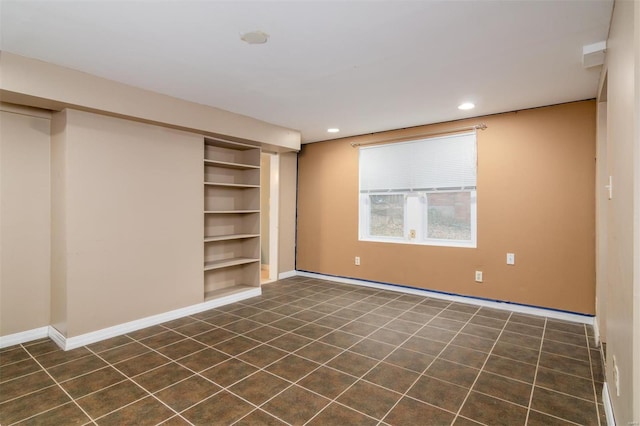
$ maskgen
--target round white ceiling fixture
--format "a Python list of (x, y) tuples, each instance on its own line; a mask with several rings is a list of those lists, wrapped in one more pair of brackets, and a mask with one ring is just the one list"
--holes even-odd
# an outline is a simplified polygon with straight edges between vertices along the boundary
[(328, 127), (327, 132), (332, 133), (336, 133), (340, 131), (340, 129), (336, 128), (329, 128)]
[(242, 33), (241, 34), (240, 38), (244, 41), (249, 44), (263, 44), (268, 41), (269, 35), (263, 31), (258, 30)]
[(473, 103), (469, 102), (467, 102), (460, 104), (458, 107), (458, 109), (463, 110), (469, 110), (475, 108), (475, 106)]

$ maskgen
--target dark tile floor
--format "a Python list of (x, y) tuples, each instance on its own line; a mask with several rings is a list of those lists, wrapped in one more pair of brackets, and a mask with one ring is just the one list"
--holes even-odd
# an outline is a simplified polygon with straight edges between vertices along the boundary
[(418, 296), (297, 277), (264, 286), (262, 296), (176, 320), (66, 352), (47, 339), (6, 348), (0, 352), (0, 424), (199, 425), (219, 424), (252, 425), (306, 424), (313, 425), (566, 425), (570, 424), (605, 425), (601, 400), (602, 376), (601, 357), (588, 326)]

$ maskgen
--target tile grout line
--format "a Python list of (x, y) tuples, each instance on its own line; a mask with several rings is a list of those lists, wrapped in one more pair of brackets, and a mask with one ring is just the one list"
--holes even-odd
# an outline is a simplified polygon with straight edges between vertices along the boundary
[(596, 410), (596, 414), (598, 422), (598, 426), (602, 426), (600, 418), (600, 411), (597, 394), (595, 382), (595, 378), (593, 368), (593, 362), (592, 358), (590, 345), (588, 333), (585, 324), (584, 330), (587, 341), (587, 346), (589, 357), (589, 363), (591, 375), (591, 381)]
[(533, 381), (528, 405), (525, 420), (525, 426), (529, 420), (529, 416), (532, 409), (532, 405), (533, 397), (535, 392), (537, 377), (540, 366), (540, 360), (542, 356), (542, 351), (544, 343), (547, 326), (547, 319), (545, 318), (542, 337), (541, 338), (540, 346), (538, 352), (538, 357)]

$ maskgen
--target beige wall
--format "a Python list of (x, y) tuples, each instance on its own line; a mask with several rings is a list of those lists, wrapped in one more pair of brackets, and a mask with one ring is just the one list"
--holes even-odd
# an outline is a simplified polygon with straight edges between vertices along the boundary
[(50, 113), (0, 104), (0, 312), (0, 336), (11, 334), (49, 325), (49, 320), (50, 212), (49, 159), (50, 131)]
[[(604, 324), (607, 341), (606, 373), (617, 425), (625, 425), (640, 421), (640, 339), (640, 133), (640, 4), (632, 1), (615, 1), (609, 38), (607, 44), (606, 68), (607, 88), (605, 93), (607, 105), (606, 119), (607, 160), (608, 174), (613, 176), (613, 199), (607, 201), (606, 220), (607, 255), (606, 266), (607, 278), (598, 284), (604, 286), (606, 294), (606, 316), (599, 321)], [(613, 372), (614, 356), (618, 367), (620, 382), (618, 397)]]
[[(54, 310), (55, 325), (67, 338), (133, 320), (202, 302), (204, 297), (202, 265), (203, 205), (203, 140), (201, 136), (155, 126), (73, 110), (54, 114), (55, 133), (52, 160), (55, 173), (62, 173), (66, 176), (59, 185), (54, 184), (52, 197), (61, 204), (54, 208), (53, 232), (62, 243), (53, 245), (58, 273), (53, 275), (55, 292), (63, 291), (62, 300)], [(62, 302), (66, 302), (66, 312), (57, 312)]]
[(273, 150), (297, 150), (300, 146), (300, 132), (249, 117), (212, 107), (187, 101), (138, 88), (60, 66), (6, 52), (0, 52), (0, 95), (4, 101), (60, 111), (66, 107), (121, 117), (209, 135), (216, 135), (269, 144)]
[(279, 154), (279, 222), (278, 249), (278, 273), (285, 273), (293, 271), (297, 268), (295, 264), (296, 258), (295, 246), (296, 244), (296, 218), (297, 184), (297, 152)]
[(261, 265), (269, 265), (270, 260), (269, 255), (270, 241), (269, 237), (270, 215), (270, 202), (271, 154), (261, 153), (260, 172), (260, 205), (261, 213), (260, 217), (261, 221), (260, 231), (261, 243)]
[[(479, 118), (454, 123), (401, 130), (379, 134), (304, 145), (299, 157), (297, 269), (307, 271), (383, 282), (589, 314), (594, 314), (595, 270), (595, 207), (594, 203), (595, 155), (595, 101), (583, 101), (574, 103)], [(358, 149), (352, 148), (350, 142), (366, 142), (402, 137), (481, 122), (487, 123), (488, 129), (478, 133), (478, 245), (476, 249), (390, 244), (358, 241)], [(474, 270), (484, 271), (484, 284), (474, 283)], [(508, 267), (505, 258), (507, 252), (516, 253), (516, 264)], [(354, 266), (354, 256), (361, 256), (361, 266)]]

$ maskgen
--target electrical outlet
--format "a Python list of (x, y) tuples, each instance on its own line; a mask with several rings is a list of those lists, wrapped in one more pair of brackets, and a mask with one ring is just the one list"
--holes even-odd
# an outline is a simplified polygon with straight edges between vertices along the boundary
[(514, 265), (515, 263), (515, 254), (513, 253), (507, 253), (506, 257), (506, 261), (507, 265)]
[(416, 230), (412, 229), (411, 228), (409, 235), (411, 239), (415, 239), (416, 237)]
[(479, 283), (483, 282), (483, 272), (481, 271), (475, 271), (475, 281)]
[(357, 256), (355, 258), (355, 264), (356, 266), (360, 266), (360, 258), (361, 257)]

